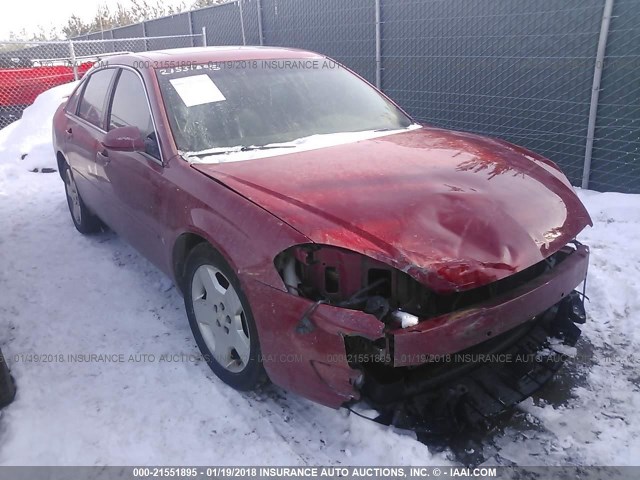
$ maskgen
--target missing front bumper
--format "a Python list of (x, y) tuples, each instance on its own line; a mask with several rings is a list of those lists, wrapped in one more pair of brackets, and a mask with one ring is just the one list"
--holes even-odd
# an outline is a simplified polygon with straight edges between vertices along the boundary
[(566, 360), (566, 347), (574, 347), (582, 331), (574, 324), (584, 322), (583, 297), (574, 291), (560, 302), (518, 328), (482, 344), (455, 354), (439, 356), (421, 367), (405, 369), (400, 377), (397, 368), (370, 369), (362, 389), (363, 396), (381, 413), (376, 422), (422, 432), (442, 434), (477, 427), (511, 408), (537, 391), (550, 380)]

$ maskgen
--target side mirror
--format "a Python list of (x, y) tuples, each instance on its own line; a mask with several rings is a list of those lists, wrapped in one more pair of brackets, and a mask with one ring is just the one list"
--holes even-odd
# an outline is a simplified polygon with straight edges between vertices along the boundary
[(108, 131), (102, 143), (105, 148), (119, 151), (132, 152), (145, 152), (145, 143), (139, 128), (132, 126), (125, 126), (123, 127), (118, 127)]

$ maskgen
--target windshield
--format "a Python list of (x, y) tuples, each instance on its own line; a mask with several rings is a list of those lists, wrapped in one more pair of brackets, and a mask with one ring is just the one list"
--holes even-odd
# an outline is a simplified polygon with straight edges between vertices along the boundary
[(168, 116), (178, 149), (191, 154), (247, 150), (276, 144), (285, 149), (286, 143), (307, 137), (349, 132), (386, 131), (409, 128), (413, 121), (370, 86), (344, 68), (329, 60), (305, 59), (301, 60), (248, 61), (198, 65), (158, 70), (158, 77)]

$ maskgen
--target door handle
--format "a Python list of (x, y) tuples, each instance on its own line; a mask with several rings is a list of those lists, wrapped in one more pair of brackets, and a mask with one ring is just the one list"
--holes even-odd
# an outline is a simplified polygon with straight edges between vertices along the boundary
[(70, 127), (65, 130), (65, 131), (68, 138), (71, 138), (73, 133), (72, 128)]
[(96, 155), (97, 162), (103, 165), (107, 165), (110, 161), (108, 154), (108, 150), (104, 149), (102, 151), (98, 151)]

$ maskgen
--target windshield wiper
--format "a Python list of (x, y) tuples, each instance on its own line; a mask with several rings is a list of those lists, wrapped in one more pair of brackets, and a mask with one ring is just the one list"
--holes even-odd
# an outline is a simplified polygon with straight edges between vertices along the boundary
[(252, 151), (259, 150), (278, 149), (285, 148), (295, 148), (297, 145), (261, 145), (257, 146), (249, 146), (233, 147), (225, 148), (223, 147), (206, 150), (195, 152), (186, 152), (186, 156), (193, 156), (202, 157), (216, 155), (227, 155), (232, 153)]
[(405, 130), (411, 127), (413, 124), (406, 127), (396, 127), (390, 128), (392, 127), (387, 127), (376, 129), (374, 131), (375, 133), (380, 132), (392, 131), (399, 130)]
[(286, 148), (294, 148), (297, 146), (295, 145), (262, 145), (260, 146), (244, 146), (239, 149), (244, 152), (244, 151), (263, 150), (273, 149)]

